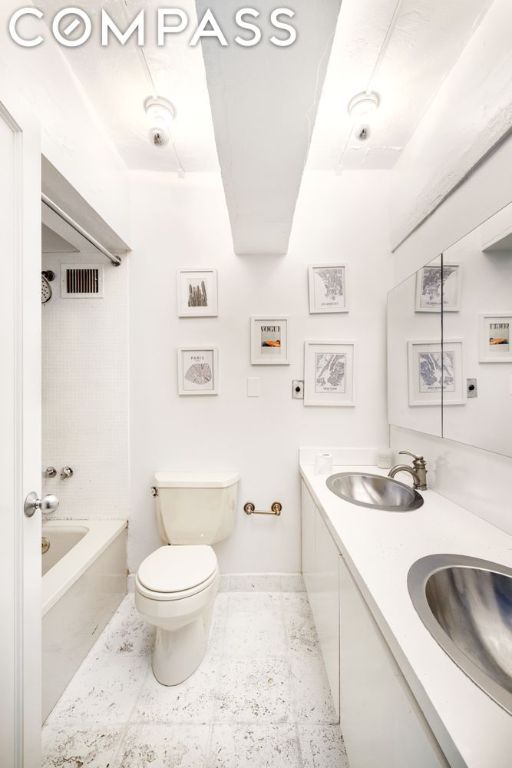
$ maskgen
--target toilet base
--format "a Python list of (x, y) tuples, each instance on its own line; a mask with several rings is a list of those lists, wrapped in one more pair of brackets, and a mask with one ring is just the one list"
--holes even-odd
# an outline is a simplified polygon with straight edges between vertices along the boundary
[(209, 630), (209, 621), (205, 621), (205, 617), (201, 615), (196, 619), (179, 629), (171, 631), (158, 627), (157, 629), (152, 661), (153, 672), (157, 681), (166, 686), (178, 685), (188, 678), (199, 666), (206, 652)]

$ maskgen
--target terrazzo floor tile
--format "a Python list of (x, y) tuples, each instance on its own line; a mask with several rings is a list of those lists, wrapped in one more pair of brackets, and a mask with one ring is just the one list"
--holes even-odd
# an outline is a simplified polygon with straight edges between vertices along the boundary
[(293, 724), (263, 726), (259, 725), (230, 726), (217, 724), (213, 726), (208, 768), (269, 768), (301, 768), (302, 764), (296, 729)]
[(134, 597), (131, 593), (124, 600), (94, 647), (92, 652), (97, 656), (103, 653), (113, 653), (122, 656), (136, 655), (147, 656), (151, 653), (154, 640), (154, 628), (145, 622), (135, 608)]
[(320, 651), (318, 639), (311, 610), (305, 593), (290, 593), (283, 596), (283, 606), (284, 622), (287, 638), (287, 644), (290, 651), (314, 655), (318, 655)]
[(149, 668), (148, 657), (140, 657), (120, 658), (106, 654), (96, 658), (92, 652), (80, 668), (47, 720), (48, 725), (113, 724), (127, 722)]
[(208, 768), (208, 752), (211, 730), (209, 726), (179, 725), (166, 726), (154, 725), (135, 725), (129, 727), (113, 768)]
[(320, 653), (312, 655), (291, 651), (290, 655), (292, 692), (294, 705), (294, 715), (298, 723), (308, 722), (312, 724), (336, 724), (338, 720), (334, 707), (323, 661)]
[(287, 643), (284, 625), (281, 598), (280, 593), (260, 593), (256, 592), (249, 594), (239, 593), (232, 595), (229, 602), (224, 649), (225, 655), (231, 658), (241, 658), (264, 659), (270, 657), (285, 656), (287, 652)]
[(233, 768), (348, 768), (307, 595), (303, 593), (252, 592), (224, 592), (217, 596), (207, 654), (198, 670), (182, 685), (166, 688), (155, 681), (150, 666), (154, 630), (139, 619), (132, 595), (128, 595), (64, 693), (43, 729), (44, 768)]
[(280, 658), (256, 659), (232, 659), (224, 656), (216, 690), (217, 705), (215, 716), (215, 720), (242, 723), (283, 723), (291, 720), (292, 714), (290, 682), (290, 668), (287, 660)]
[(60, 727), (56, 728), (46, 727), (43, 731), (42, 747), (43, 753), (42, 768), (110, 768), (114, 757), (119, 747), (123, 731), (122, 727), (102, 727), (86, 729), (66, 728)]
[(217, 657), (209, 657), (194, 674), (178, 686), (164, 686), (158, 683), (151, 672), (145, 682), (133, 713), (133, 720), (142, 722), (183, 723), (206, 724), (212, 722), (215, 705), (215, 688), (221, 663), (221, 659)]
[(335, 725), (329, 726), (310, 726), (299, 724), (298, 731), (303, 763), (303, 768), (350, 768), (339, 726)]

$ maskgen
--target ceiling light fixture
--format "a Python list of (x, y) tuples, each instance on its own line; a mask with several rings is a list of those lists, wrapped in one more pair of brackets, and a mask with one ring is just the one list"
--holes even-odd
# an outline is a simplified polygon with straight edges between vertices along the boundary
[(176, 116), (176, 110), (173, 104), (165, 98), (150, 96), (144, 102), (144, 106), (149, 126), (149, 136), (152, 143), (156, 146), (164, 146), (169, 142), (171, 135), (171, 125)]
[(365, 91), (355, 95), (349, 102), (348, 107), (348, 111), (351, 116), (358, 119), (367, 117), (373, 113), (376, 112), (380, 104), (380, 96), (374, 91)]
[(370, 124), (371, 117), (377, 110), (380, 104), (380, 96), (374, 91), (365, 91), (355, 95), (349, 102), (348, 107), (348, 112), (355, 122), (354, 133), (359, 140), (364, 141), (370, 136)]

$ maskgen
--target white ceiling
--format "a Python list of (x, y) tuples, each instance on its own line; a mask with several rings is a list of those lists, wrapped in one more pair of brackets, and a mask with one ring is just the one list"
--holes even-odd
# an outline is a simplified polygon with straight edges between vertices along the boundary
[[(293, 47), (282, 49), (262, 44), (249, 50), (236, 47), (221, 48), (213, 41), (206, 41), (204, 49), (188, 47), (189, 34), (176, 35), (164, 50), (150, 44), (155, 35), (149, 26), (145, 52), (158, 92), (175, 103), (178, 112), (172, 133), (179, 161), (171, 146), (156, 149), (148, 143), (143, 101), (152, 91), (139, 50), (132, 43), (123, 48), (114, 43), (102, 50), (94, 39), (81, 48), (66, 50), (66, 57), (129, 168), (176, 172), (181, 164), (186, 172), (218, 170), (220, 163), (237, 252), (283, 252), (286, 248), (296, 198), (311, 137), (308, 168), (326, 170), (391, 168), (492, 0), (343, 0), (338, 18), (339, 0), (291, 0), (287, 5), (295, 9), (299, 38)], [(382, 103), (373, 123), (370, 139), (363, 143), (351, 137), (352, 125), (347, 113), (347, 104), (352, 95), (369, 87), (379, 92)], [(150, 22), (162, 0), (88, 0), (87, 10), (93, 17), (103, 6), (126, 27), (125, 5), (130, 19), (143, 6)], [(244, 5), (236, 0), (196, 0), (200, 10), (210, 6), (229, 32), (235, 8)], [(197, 17), (194, 0), (183, 0), (180, 4), (194, 23)], [(62, 0), (47, 0), (44, 7), (48, 15), (62, 7)], [(267, 0), (260, 0), (252, 5), (268, 10), (280, 4)], [(395, 13), (397, 20), (384, 51), (382, 47)], [(328, 72), (318, 104), (326, 64)], [(331, 36), (335, 36), (329, 61)], [(382, 58), (371, 82), (372, 71)]]
[[(309, 156), (308, 166), (315, 169), (384, 168), (392, 167), (442, 83), (493, 0), (343, 0)], [(368, 89), (376, 90), (382, 100), (379, 109), (372, 119), (370, 139), (362, 143), (353, 134), (353, 123), (348, 114), (347, 106), (351, 96)], [(391, 22), (398, 6), (398, 12), (388, 42), (383, 49)]]
[[(172, 145), (157, 149), (148, 142), (148, 129), (143, 103), (153, 90), (141, 53), (131, 40), (124, 48), (113, 39), (108, 47), (99, 48), (99, 14), (102, 7), (118, 22), (120, 28), (126, 28), (128, 19), (132, 19), (141, 8), (146, 9), (147, 30), (144, 51), (159, 95), (170, 99), (177, 108), (177, 117), (173, 125), (173, 137), (180, 163), (187, 172), (212, 171), (219, 169), (203, 60), (200, 46), (193, 48), (188, 46), (189, 33), (175, 35), (165, 48), (158, 48), (154, 43), (156, 36), (154, 25), (156, 9), (167, 5), (161, 0), (109, 0), (90, 0), (83, 5), (93, 22), (95, 31), (88, 43), (80, 47), (65, 49), (65, 54), (93, 106), (106, 127), (128, 168), (161, 171), (177, 171), (179, 166)], [(180, 0), (177, 6), (189, 14), (192, 29), (196, 19), (194, 0)], [(62, 0), (45, 0), (46, 19), (51, 19), (54, 13), (65, 5)]]

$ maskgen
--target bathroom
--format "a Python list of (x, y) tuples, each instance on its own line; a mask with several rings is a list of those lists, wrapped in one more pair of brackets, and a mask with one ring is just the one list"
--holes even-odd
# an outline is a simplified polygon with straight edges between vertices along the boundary
[[(166, 45), (156, 45), (151, 25), (159, 4), (119, 0), (87, 3), (87, 13), (52, 0), (39, 10), (7, 0), (0, 11), (0, 189), (5, 291), (1, 310), (3, 358), (1, 456), (9, 489), (1, 505), (6, 527), (0, 560), (5, 583), (0, 746), (1, 768), (193, 768), (377, 768), (508, 768), (512, 728), (512, 549), (509, 490), (512, 469), (511, 390), (512, 184), (510, 180), (512, 75), (508, 36), (512, 12), (504, 0), (429, 3), (425, 0), (326, 0), (318, 5), (296, 0), (270, 23), (275, 6), (265, 0), (241, 15), (239, 5), (188, 0), (169, 13)], [(119, 39), (141, 8), (146, 10), (146, 37)], [(111, 20), (109, 44), (98, 43), (105, 17)], [(233, 42), (253, 34), (264, 31), (257, 46)]]

